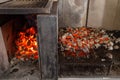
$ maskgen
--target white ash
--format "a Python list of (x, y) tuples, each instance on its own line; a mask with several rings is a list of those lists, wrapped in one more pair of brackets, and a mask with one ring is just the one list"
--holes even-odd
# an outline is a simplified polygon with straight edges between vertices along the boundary
[(106, 56), (111, 59), (113, 58), (113, 55), (111, 53), (107, 53)]
[(117, 38), (115, 42), (116, 43), (120, 43), (120, 38)]
[(113, 46), (115, 44), (113, 42), (109, 42), (108, 45), (109, 46)]
[(115, 44), (114, 49), (119, 49), (119, 47), (120, 46), (116, 45)]
[(101, 61), (106, 61), (106, 59), (101, 59)]
[(108, 45), (108, 50), (113, 50), (114, 48), (113, 49), (114, 43), (113, 42), (109, 42)]
[(104, 38), (108, 37), (108, 35), (103, 35), (102, 38)]
[(113, 37), (113, 33), (111, 33), (110, 36)]
[(95, 44), (95, 48), (98, 48), (102, 45), (99, 44)]
[(106, 31), (102, 29), (101, 32), (101, 33), (105, 34), (106, 32)]
[(14, 57), (10, 62), (10, 67), (12, 67), (16, 65), (21, 61), (19, 60)]
[(6, 72), (1, 76), (0, 77), (2, 79), (20, 79), (32, 77), (31, 78), (33, 77), (39, 79), (40, 78), (40, 74), (38, 62), (36, 63), (32, 63), (31, 61), (29, 62), (22, 61), (15, 58), (13, 58), (10, 63), (10, 66), (7, 72)]
[(102, 45), (106, 48), (104, 49), (108, 49), (108, 46), (106, 45)]
[(97, 43), (101, 40), (96, 39), (95, 42), (97, 42)]
[(109, 50), (113, 50), (113, 46), (109, 46), (108, 49)]
[(65, 50), (63, 46), (60, 46), (61, 48), (60, 47), (61, 51), (64, 51)]
[(87, 47), (81, 49), (86, 53), (89, 53), (90, 52), (88, 47), (86, 46)]

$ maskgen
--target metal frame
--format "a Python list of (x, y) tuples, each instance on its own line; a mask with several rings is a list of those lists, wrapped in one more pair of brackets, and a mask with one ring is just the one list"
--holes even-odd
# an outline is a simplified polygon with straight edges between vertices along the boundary
[[(48, 2), (46, 6), (44, 7), (35, 6), (37, 7), (32, 7), (26, 8), (28, 7), (21, 7), (23, 6), (16, 8), (18, 7), (9, 7), (8, 5), (8, 8), (6, 4), (8, 3), (8, 2), (12, 4), (13, 2), (12, 1), (8, 1), (0, 4), (0, 14), (32, 14), (45, 13), (50, 13), (51, 7), (52, 9), (53, 0), (48, 0)], [(3, 6), (4, 5), (6, 6)]]
[(89, 26), (88, 25), (88, 21), (89, 11), (90, 4), (90, 0), (88, 0), (87, 3), (87, 7), (86, 16), (86, 20), (85, 27)]
[(58, 78), (58, 59), (57, 61), (58, 57), (57, 58), (58, 54), (57, 50), (58, 51), (57, 49), (59, 48), (57, 48), (58, 44), (57, 46), (58, 42), (58, 20), (57, 9), (58, 11), (57, 7), (57, 3), (55, 6), (54, 4), (51, 12), (50, 14), (43, 15), (45, 14), (41, 15), (37, 15), (37, 21), (38, 25), (37, 23), (38, 28), (37, 26), (38, 30), (38, 38), (40, 50), (39, 48), (40, 59), (40, 63), (41, 75), (42, 80), (57, 80)]

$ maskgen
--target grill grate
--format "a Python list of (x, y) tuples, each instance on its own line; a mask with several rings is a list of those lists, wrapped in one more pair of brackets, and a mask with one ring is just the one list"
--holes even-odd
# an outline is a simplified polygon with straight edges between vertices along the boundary
[(45, 8), (49, 0), (14, 0), (10, 1), (0, 4), (0, 8)]
[(43, 13), (50, 13), (51, 11), (52, 6), (53, 4), (53, 0), (11, 0), (1, 3), (0, 4), (0, 14), (31, 14), (36, 13), (34, 14)]
[(101, 61), (101, 59), (92, 59), (94, 60), (90, 59), (92, 60), (88, 59), (90, 60), (86, 59), (77, 57), (66, 57), (59, 55), (59, 76), (62, 77), (72, 77), (70, 76), (75, 77), (85, 77), (85, 76), (87, 77), (92, 76), (90, 77), (97, 76), (104, 76), (109, 75), (111, 69), (112, 63), (112, 61), (111, 60)]

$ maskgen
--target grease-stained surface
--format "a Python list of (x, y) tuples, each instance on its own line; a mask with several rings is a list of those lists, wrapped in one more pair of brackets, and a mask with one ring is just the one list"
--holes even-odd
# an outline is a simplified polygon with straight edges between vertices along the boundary
[(88, 26), (94, 27), (98, 27), (103, 28), (110, 30), (117, 30), (119, 29), (120, 31), (120, 21), (119, 23), (120, 19), (120, 0), (90, 0), (89, 16), (88, 19)]
[(75, 27), (84, 26), (86, 21), (86, 16), (87, 4), (87, 0), (59, 0), (59, 26), (62, 27), (69, 26), (74, 27), (77, 26)]

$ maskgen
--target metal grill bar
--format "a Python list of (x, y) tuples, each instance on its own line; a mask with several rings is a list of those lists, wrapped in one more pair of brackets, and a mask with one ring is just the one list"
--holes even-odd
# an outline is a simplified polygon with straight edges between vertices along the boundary
[(14, 11), (14, 14), (20, 14), (18, 13), (22, 14), (35, 13), (50, 13), (50, 10), (52, 6), (53, 1), (51, 0), (11, 0), (0, 4), (0, 14), (13, 14)]
[(11, 1), (1, 4), (0, 5), (1, 8), (45, 8), (45, 7), (47, 4), (49, 0), (14, 0), (12, 1)]

